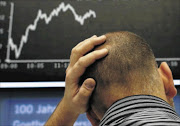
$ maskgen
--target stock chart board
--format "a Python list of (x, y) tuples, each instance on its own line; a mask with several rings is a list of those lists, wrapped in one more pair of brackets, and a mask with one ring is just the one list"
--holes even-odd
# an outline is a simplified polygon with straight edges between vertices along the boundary
[(87, 38), (95, 34), (97, 35), (101, 35), (108, 32), (119, 31), (128, 31), (133, 32), (141, 36), (149, 43), (153, 50), (158, 63), (165, 61), (168, 63), (173, 72), (174, 78), (180, 78), (180, 4), (180, 0), (133, 0), (113, 0), (109, 1), (97, 0), (72, 0), (74, 1), (66, 0), (65, 1), (59, 0), (30, 0), (32, 1), (24, 0), (1, 0), (0, 3), (0, 82), (46, 81), (64, 81), (65, 71), (69, 63), (69, 58), (72, 48), (77, 44)]

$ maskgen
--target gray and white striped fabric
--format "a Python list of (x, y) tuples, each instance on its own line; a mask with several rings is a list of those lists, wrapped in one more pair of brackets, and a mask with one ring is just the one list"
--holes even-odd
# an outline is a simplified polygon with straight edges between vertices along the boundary
[(180, 126), (180, 118), (172, 107), (165, 101), (157, 97), (148, 95), (137, 95), (133, 96), (127, 97), (116, 102), (109, 108), (102, 119), (100, 123), (100, 126)]

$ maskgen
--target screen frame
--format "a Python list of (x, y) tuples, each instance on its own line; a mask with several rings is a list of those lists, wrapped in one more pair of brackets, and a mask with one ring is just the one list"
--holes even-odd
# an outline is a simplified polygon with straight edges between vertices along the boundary
[(55, 81), (57, 82), (52, 81), (49, 81), (45, 82), (0, 82), (0, 88), (36, 88), (51, 87), (65, 87), (65, 81)]
[[(65, 81), (54, 81), (56, 82), (52, 81), (47, 81), (49, 82), (0, 82), (0, 88), (42, 88), (45, 87), (43, 88), (47, 87), (46, 88), (50, 87), (48, 88), (55, 87), (65, 87)], [(174, 79), (174, 83), (175, 87), (176, 85), (180, 85), (180, 79)]]

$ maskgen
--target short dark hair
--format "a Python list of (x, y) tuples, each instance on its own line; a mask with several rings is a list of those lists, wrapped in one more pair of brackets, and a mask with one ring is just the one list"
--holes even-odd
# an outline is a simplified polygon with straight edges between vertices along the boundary
[(96, 86), (94, 91), (89, 102), (90, 106), (90, 109), (96, 107), (96, 111), (100, 113), (105, 113), (110, 105), (117, 100), (127, 96), (142, 94), (151, 95), (155, 92), (159, 92), (159, 77), (157, 69), (157, 64), (155, 60), (155, 57), (152, 50), (145, 40), (139, 36), (133, 33), (125, 31), (116, 32), (110, 33), (105, 34), (107, 38), (105, 43), (95, 49), (106, 47), (109, 51), (107, 56), (97, 61), (93, 64), (87, 68), (84, 74), (79, 81), (81, 85), (85, 79), (89, 78), (93, 78), (96, 82)]
[(107, 47), (109, 51), (109, 53), (106, 57), (99, 60), (89, 67), (87, 69), (85, 73), (81, 78), (81, 83), (87, 78), (94, 78), (98, 86), (98, 84), (103, 84), (104, 87), (110, 83), (117, 83), (126, 84), (130, 82), (133, 80), (133, 76), (129, 76), (133, 73), (140, 75), (141, 77), (145, 76), (147, 78), (152, 79), (154, 79), (149, 76), (152, 72), (154, 69), (152, 68), (157, 68), (157, 64), (152, 50), (145, 40), (139, 36), (133, 33), (125, 31), (122, 31), (118, 32), (114, 32), (105, 34), (107, 38), (105, 43), (106, 44), (102, 45)]

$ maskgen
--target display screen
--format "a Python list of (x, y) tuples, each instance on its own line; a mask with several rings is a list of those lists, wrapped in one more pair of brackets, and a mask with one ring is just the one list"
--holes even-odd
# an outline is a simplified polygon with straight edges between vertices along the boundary
[[(22, 89), (17, 89), (13, 88), (15, 89), (0, 89), (0, 126), (43, 126), (46, 121), (47, 121), (51, 114), (54, 110), (61, 100), (63, 96), (64, 88), (36, 88), (32, 89), (28, 88)], [(86, 116), (86, 114), (81, 114), (75, 123), (74, 126), (91, 126), (91, 125)], [(176, 97), (174, 99), (175, 109), (179, 116), (180, 114), (180, 87), (176, 86), (178, 93)]]
[[(4, 108), (0, 111), (4, 114), (2, 117), (2, 126), (43, 126), (53, 112), (56, 107), (61, 99), (62, 98), (50, 98), (52, 99), (44, 98), (24, 98), (20, 99), (9, 99), (4, 101), (2, 105), (2, 108)], [(83, 115), (80, 115), (75, 124), (75, 126), (91, 126), (89, 122), (86, 117), (86, 114), (81, 114)]]
[[(64, 88), (56, 89), (45, 89), (41, 88), (43, 89), (19, 89), (15, 90), (9, 89), (5, 91), (3, 89), (0, 93), (1, 94), (0, 99), (0, 126), (43, 126), (55, 109), (61, 100), (63, 96), (64, 90)], [(81, 114), (78, 118), (74, 125), (77, 126), (91, 126), (90, 122), (86, 119), (86, 114)]]
[(65, 75), (65, 69), (68, 67), (71, 50), (76, 44), (89, 37), (95, 34), (100, 35), (110, 32), (117, 31), (131, 31), (143, 37), (152, 48), (155, 54), (158, 64), (163, 61), (167, 62), (172, 70), (174, 79), (180, 78), (180, 19), (180, 0), (133, 0), (113, 0), (109, 1), (97, 0), (75, 0), (71, 1), (53, 0), (0, 0), (0, 77), (0, 82), (19, 82), (50, 81), (64, 81)]

